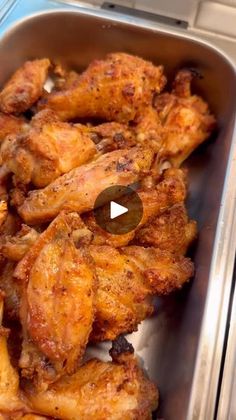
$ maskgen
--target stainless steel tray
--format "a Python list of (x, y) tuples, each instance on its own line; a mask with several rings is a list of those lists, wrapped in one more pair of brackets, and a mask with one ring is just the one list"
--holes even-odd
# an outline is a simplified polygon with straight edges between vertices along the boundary
[[(101, 57), (109, 51), (126, 51), (165, 65), (167, 75), (171, 79), (175, 70), (182, 66), (196, 67), (204, 77), (195, 83), (195, 91), (201, 93), (209, 102), (218, 119), (219, 128), (217, 138), (204, 146), (189, 159), (186, 165), (189, 169), (190, 181), (189, 208), (191, 216), (198, 220), (200, 233), (194, 256), (196, 267), (196, 274), (192, 283), (179, 293), (159, 301), (157, 315), (142, 324), (138, 332), (129, 337), (149, 374), (158, 384), (161, 394), (161, 404), (158, 416), (168, 420), (211, 420), (214, 414), (230, 293), (236, 242), (236, 219), (235, 214), (236, 180), (236, 138), (234, 134), (236, 85), (235, 71), (229, 59), (222, 53), (210, 45), (195, 38), (187, 36), (182, 32), (157, 28), (157, 25), (136, 19), (131, 19), (94, 10), (61, 10), (39, 12), (32, 16), (18, 21), (8, 30), (6, 21), (4, 27), (4, 35), (0, 42), (0, 85), (26, 59), (46, 56), (63, 62), (77, 69), (84, 68), (92, 59)], [(95, 352), (103, 358), (106, 354), (104, 350), (110, 345), (106, 344), (95, 350), (90, 348), (90, 354)]]

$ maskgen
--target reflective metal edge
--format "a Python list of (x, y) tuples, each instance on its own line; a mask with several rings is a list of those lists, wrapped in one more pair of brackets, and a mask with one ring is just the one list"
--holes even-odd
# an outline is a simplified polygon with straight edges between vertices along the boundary
[(236, 289), (234, 289), (233, 299), (229, 322), (229, 327), (228, 336), (225, 359), (224, 364), (222, 381), (221, 386), (216, 420), (234, 420), (236, 417), (236, 402), (235, 398), (236, 392)]
[[(233, 273), (236, 243), (236, 128), (234, 131), (233, 138), (221, 202), (221, 208), (218, 220), (213, 256), (211, 266), (208, 291), (197, 354), (193, 385), (192, 389), (188, 414), (186, 420), (210, 420), (214, 418), (214, 415), (223, 347)], [(161, 24), (156, 25), (145, 20), (128, 16), (121, 15), (117, 13), (115, 15), (111, 12), (80, 7), (78, 11), (73, 8), (53, 8), (53, 10), (43, 10), (32, 7), (33, 13), (24, 18), (19, 14), (17, 21), (13, 22), (15, 27), (20, 23), (35, 15), (42, 14), (49, 14), (55, 12), (64, 13), (72, 10), (76, 13), (101, 17), (111, 23), (127, 23), (136, 27), (140, 27), (148, 29), (155, 32), (170, 34), (180, 38), (185, 38), (206, 46), (214, 50), (235, 70), (235, 66), (228, 56), (220, 49), (208, 42), (186, 33), (182, 30), (167, 29)], [(11, 28), (7, 28), (4, 34), (11, 31)]]

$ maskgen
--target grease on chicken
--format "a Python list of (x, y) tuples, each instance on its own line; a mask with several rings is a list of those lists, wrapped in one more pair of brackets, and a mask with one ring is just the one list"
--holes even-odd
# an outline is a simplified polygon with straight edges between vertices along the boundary
[(152, 103), (153, 95), (160, 92), (164, 87), (166, 80), (164, 75), (162, 66), (155, 66), (151, 63), (140, 58), (123, 53), (113, 53), (107, 55), (104, 60), (94, 60), (80, 76), (79, 82), (68, 89), (57, 92), (53, 92), (46, 97), (42, 102), (42, 107), (48, 107), (56, 111), (62, 120), (67, 120), (76, 118), (93, 117), (104, 119), (108, 121), (127, 122), (134, 119), (138, 110), (144, 106)]
[(104, 155), (92, 162), (81, 166), (58, 178), (44, 189), (37, 191), (31, 191), (27, 198), (18, 210), (20, 215), (26, 223), (33, 224), (53, 219), (60, 211), (64, 209), (81, 213), (91, 210), (99, 193), (105, 189), (113, 185), (129, 185), (137, 181), (144, 176), (145, 172), (149, 170), (153, 157), (153, 151), (148, 149), (144, 149), (136, 148), (113, 151)]
[(25, 389), (26, 395), (34, 410), (40, 413), (65, 420), (105, 420), (109, 419), (118, 420), (134, 420), (138, 419), (147, 420), (151, 420), (151, 413), (157, 408), (158, 402), (158, 392), (156, 387), (151, 381), (147, 379), (144, 373), (138, 365), (130, 349), (127, 349), (123, 354), (119, 355), (115, 348), (111, 353), (113, 357), (113, 362), (103, 362), (97, 359), (93, 359), (84, 364), (74, 375), (64, 377), (49, 387), (47, 391), (39, 393), (29, 383)]
[(191, 94), (191, 83), (194, 75), (192, 71), (188, 70), (182, 70), (177, 73), (173, 86), (172, 93), (164, 93), (156, 97), (155, 106), (162, 125), (162, 136), (163, 140), (162, 159), (169, 161), (174, 167), (179, 167), (184, 160), (203, 142), (211, 135), (216, 125), (216, 121), (214, 115), (210, 113), (208, 105), (200, 96)]
[(22, 298), (20, 314), (24, 337), (20, 365), (23, 376), (35, 379), (39, 386), (46, 387), (48, 383), (64, 373), (73, 373), (82, 357), (92, 328), (94, 313), (94, 297), (95, 277), (90, 260), (85, 248), (75, 248), (72, 236), (72, 230), (81, 226), (81, 221), (77, 214), (67, 215), (63, 213), (57, 217), (41, 235), (25, 256), (19, 263), (15, 271), (15, 276), (22, 285)]
[(27, 110), (39, 99), (43, 92), (43, 87), (47, 77), (50, 65), (50, 61), (47, 59), (38, 59), (40, 60), (27, 61), (13, 74), (0, 93), (0, 110), (5, 113), (10, 114), (18, 114)]
[(17, 183), (27, 184), (31, 183), (38, 187), (44, 187), (53, 181), (61, 175), (68, 172), (72, 169), (90, 160), (97, 152), (95, 145), (86, 132), (80, 130), (71, 124), (60, 122), (56, 115), (46, 111), (41, 111), (32, 121), (31, 127), (25, 134), (16, 136), (9, 136), (3, 143), (1, 149), (1, 157), (2, 161), (9, 171), (15, 173), (15, 179)]

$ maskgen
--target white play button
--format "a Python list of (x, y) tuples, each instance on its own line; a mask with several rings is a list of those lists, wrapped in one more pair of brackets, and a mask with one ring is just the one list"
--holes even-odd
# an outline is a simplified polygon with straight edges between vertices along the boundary
[(125, 207), (113, 201), (111, 201), (110, 204), (110, 218), (113, 219), (114, 219), (128, 212), (128, 208)]

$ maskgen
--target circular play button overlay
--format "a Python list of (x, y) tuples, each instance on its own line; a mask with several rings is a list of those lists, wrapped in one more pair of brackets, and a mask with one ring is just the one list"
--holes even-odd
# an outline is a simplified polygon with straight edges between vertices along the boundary
[(102, 229), (111, 234), (119, 235), (128, 233), (135, 229), (139, 224), (143, 215), (143, 207), (142, 202), (137, 192), (131, 187), (126, 187), (118, 185), (115, 185), (104, 190), (99, 194), (95, 202), (94, 209), (94, 214), (96, 222)]

